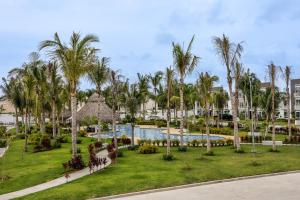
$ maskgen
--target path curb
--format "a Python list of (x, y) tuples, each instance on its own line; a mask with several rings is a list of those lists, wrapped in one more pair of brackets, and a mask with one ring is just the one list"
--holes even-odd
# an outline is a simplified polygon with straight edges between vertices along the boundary
[(259, 178), (274, 176), (285, 175), (289, 174), (300, 173), (300, 170), (294, 170), (296, 171), (291, 171), (272, 173), (264, 174), (249, 176), (239, 177), (226, 179), (210, 181), (197, 183), (181, 185), (177, 186), (161, 188), (157, 189), (146, 190), (144, 191), (134, 192), (122, 194), (115, 195), (102, 197), (96, 198), (92, 198), (89, 200), (107, 200), (119, 198), (126, 197), (134, 196), (144, 194), (149, 194), (157, 192), (171, 191), (173, 190), (189, 188), (200, 186), (215, 184), (222, 183), (231, 182), (235, 181), (252, 179)]

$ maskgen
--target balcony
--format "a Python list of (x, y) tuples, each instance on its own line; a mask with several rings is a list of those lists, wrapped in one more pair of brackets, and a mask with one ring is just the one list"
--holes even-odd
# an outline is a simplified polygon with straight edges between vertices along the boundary
[(294, 95), (294, 97), (300, 97), (300, 92), (295, 92)]

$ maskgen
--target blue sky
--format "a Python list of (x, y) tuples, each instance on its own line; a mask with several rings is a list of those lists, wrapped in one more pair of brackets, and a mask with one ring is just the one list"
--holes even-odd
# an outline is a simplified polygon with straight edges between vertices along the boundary
[[(195, 42), (193, 48), (193, 52), (202, 58), (194, 74), (187, 79), (190, 81), (194, 80), (198, 72), (207, 71), (220, 77), (219, 85), (225, 83), (225, 70), (215, 53), (212, 43), (212, 37), (226, 34), (235, 42), (244, 41), (244, 53), (242, 59), (245, 67), (249, 67), (254, 72), (264, 81), (266, 77), (266, 65), (271, 61), (280, 66), (293, 65), (293, 77), (300, 79), (300, 1), (294, 0), (262, 0), (258, 1), (246, 0), (147, 0), (87, 0), (83, 1), (71, 0), (0, 0), (0, 77), (6, 76), (8, 71), (14, 67), (19, 67), (27, 59), (29, 52), (36, 51), (39, 42), (46, 39), (52, 39), (54, 32), (58, 32), (63, 39), (67, 40), (73, 31), (79, 31), (83, 34), (92, 33), (98, 35), (101, 42), (97, 45), (101, 50), (101, 56), (111, 57), (111, 67), (119, 70), (132, 81), (136, 81), (136, 73), (152, 73), (158, 70), (163, 70), (172, 63), (171, 42), (187, 43), (194, 34)], [(83, 81), (82, 88), (92, 87)]]

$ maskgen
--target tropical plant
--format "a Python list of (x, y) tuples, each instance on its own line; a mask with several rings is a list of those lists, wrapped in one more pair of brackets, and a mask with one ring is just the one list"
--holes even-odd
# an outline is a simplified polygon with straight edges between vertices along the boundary
[[(213, 97), (213, 103), (215, 107), (217, 110), (217, 128), (219, 128), (220, 122), (222, 118), (224, 111), (225, 106), (227, 103), (229, 99), (228, 94), (223, 88), (220, 89), (214, 92)], [(221, 119), (220, 117), (221, 114)]]
[(170, 105), (171, 93), (173, 88), (175, 72), (171, 67), (170, 67), (166, 69), (165, 78), (167, 90), (167, 154), (167, 158), (170, 154), (170, 148), (171, 144), (170, 135), (170, 130), (171, 112)]
[(149, 95), (149, 77), (147, 75), (143, 75), (139, 73), (137, 73), (138, 79), (138, 88), (140, 95), (141, 102), (142, 106), (142, 115), (144, 120), (145, 120), (146, 110), (145, 105), (148, 99)]
[(187, 75), (193, 72), (194, 68), (197, 66), (199, 59), (200, 58), (191, 53), (192, 47), (192, 46), (194, 39), (194, 35), (189, 43), (188, 47), (185, 51), (183, 45), (172, 43), (173, 49), (173, 62), (174, 66), (177, 71), (180, 78), (180, 114), (181, 112), (180, 121), (180, 146), (183, 147), (183, 132), (184, 120), (183, 115), (184, 105), (183, 94), (184, 80)]
[(151, 73), (149, 77), (151, 82), (151, 83), (153, 87), (153, 97), (155, 105), (154, 111), (155, 109), (155, 114), (157, 114), (157, 109), (158, 97), (157, 95), (162, 77), (163, 76), (163, 72), (161, 71), (156, 72), (152, 77)]
[(213, 89), (214, 81), (215, 83), (218, 79), (218, 77), (216, 76), (212, 76), (206, 72), (207, 73), (201, 73), (197, 81), (198, 92), (200, 97), (200, 102), (201, 106), (205, 109), (205, 121), (207, 140), (207, 153), (211, 152), (210, 134), (209, 129), (209, 111), (210, 107), (213, 102)]
[[(232, 111), (234, 124), (234, 145), (239, 151), (240, 147), (240, 146), (238, 134), (237, 111), (237, 105), (235, 101), (233, 90), (234, 70), (241, 56), (241, 54), (243, 50), (241, 43), (236, 44), (231, 42), (228, 37), (223, 34), (222, 37), (214, 37), (213, 40), (217, 54), (219, 55), (222, 62), (226, 67), (227, 71), (227, 79), (229, 90), (229, 94), (231, 102)], [(235, 70), (236, 72), (239, 70)]]
[(76, 119), (77, 105), (77, 100), (76, 96), (77, 88), (79, 83), (79, 79), (88, 72), (94, 60), (96, 49), (91, 47), (91, 44), (100, 40), (94, 35), (87, 35), (82, 38), (80, 34), (74, 32), (71, 36), (69, 45), (62, 43), (57, 33), (54, 34), (54, 39), (41, 42), (39, 48), (40, 50), (45, 49), (49, 49), (50, 55), (57, 59), (60, 66), (63, 72), (65, 78), (68, 82), (70, 86), (71, 105), (72, 121), (72, 154), (74, 159), (77, 158), (77, 143), (76, 145), (77, 137), (77, 123)]
[(101, 93), (102, 91), (102, 87), (109, 79), (109, 68), (108, 66), (109, 62), (109, 58), (105, 57), (101, 57), (103, 58), (97, 60), (92, 66), (90, 71), (88, 73), (88, 77), (91, 83), (92, 82), (96, 87), (96, 92), (98, 95), (97, 103), (98, 103), (97, 111), (98, 123), (98, 141), (100, 141), (101, 121), (101, 104), (103, 100), (102, 97)]
[(291, 66), (286, 66), (282, 71), (286, 86), (286, 100), (285, 98), (287, 108), (287, 112), (288, 126), (288, 133), (289, 141), (291, 141), (292, 134), (291, 127), (291, 118), (290, 101), (290, 88), (291, 72)]

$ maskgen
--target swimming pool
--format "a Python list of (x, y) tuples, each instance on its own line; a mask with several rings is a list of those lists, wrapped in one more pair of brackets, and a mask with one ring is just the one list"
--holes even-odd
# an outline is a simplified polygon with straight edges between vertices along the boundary
[[(142, 139), (158, 140), (167, 139), (167, 134), (163, 133), (162, 131), (166, 129), (154, 128), (141, 128), (137, 125), (134, 130), (134, 135), (139, 138)], [(129, 125), (117, 125), (117, 137), (121, 137), (122, 135), (126, 135), (127, 137), (131, 137), (131, 126)], [(185, 142), (186, 142), (194, 140), (202, 140), (202, 139), (206, 140), (207, 138), (206, 134), (200, 135), (195, 135), (187, 133), (183, 136), (184, 143)], [(101, 134), (101, 137), (105, 136), (105, 137), (109, 138), (113, 137), (114, 133), (110, 132), (109, 133)], [(180, 135), (174, 134), (170, 134), (170, 136), (171, 140), (176, 139), (180, 140)], [(210, 136), (210, 140), (221, 140), (225, 138), (218, 136)]]

